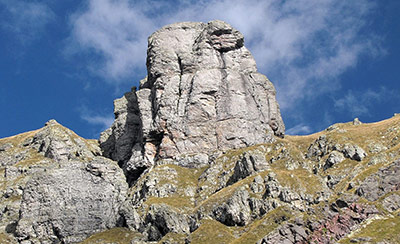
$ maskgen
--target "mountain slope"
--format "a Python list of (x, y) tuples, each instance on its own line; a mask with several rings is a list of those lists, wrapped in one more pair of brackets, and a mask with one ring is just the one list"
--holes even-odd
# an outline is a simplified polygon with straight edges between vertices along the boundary
[(254, 59), (244, 45), (244, 38), (241, 33), (222, 21), (212, 21), (208, 23), (183, 22), (166, 26), (150, 36), (147, 62), (148, 76), (140, 82), (140, 89), (133, 88), (114, 103), (115, 122), (102, 134), (99, 140), (86, 140), (51, 119), (43, 128), (0, 140), (0, 243), (7, 243), (261, 243), (399, 243), (400, 185), (400, 115), (378, 123), (364, 124), (357, 119), (352, 122), (333, 125), (321, 132), (306, 136), (284, 136), (285, 128), (275, 96), (274, 85), (263, 75), (258, 73)]

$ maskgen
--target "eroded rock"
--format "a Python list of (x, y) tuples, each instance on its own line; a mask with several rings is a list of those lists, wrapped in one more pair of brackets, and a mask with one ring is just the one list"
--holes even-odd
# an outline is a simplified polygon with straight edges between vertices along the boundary
[(44, 156), (58, 161), (72, 159), (77, 159), (81, 158), (88, 159), (93, 158), (101, 153), (98, 147), (95, 143), (90, 144), (78, 136), (72, 131), (62, 126), (54, 120), (51, 120), (46, 123), (44, 127), (35, 134), (32, 139), (27, 146), (31, 147), (39, 152), (44, 154)]
[(328, 170), (326, 169), (330, 168), (336, 164), (340, 163), (341, 162), (345, 159), (342, 153), (335, 151), (333, 151), (329, 156), (325, 163), (324, 168), (324, 170)]
[(255, 62), (249, 51), (245, 48), (242, 34), (223, 21), (212, 21), (208, 23), (185, 22), (169, 25), (155, 32), (149, 39), (147, 63), (148, 77), (142, 81), (139, 90), (128, 93), (115, 103), (115, 121), (111, 128), (103, 133), (100, 140), (104, 154), (121, 163), (128, 174), (136, 175), (159, 159), (175, 158), (182, 154), (211, 153), (215, 151), (244, 147), (274, 141), (273, 135), (284, 136), (284, 126), (275, 97), (275, 89), (271, 82), (257, 71)]
[(150, 232), (149, 236), (149, 240), (159, 240), (163, 236), (170, 232), (175, 233), (184, 233), (189, 234), (191, 229), (190, 228), (190, 219), (185, 214), (181, 214), (167, 205), (163, 204), (159, 205), (154, 203), (150, 208), (146, 216), (145, 222), (151, 226), (147, 228), (149, 233)]
[(253, 151), (246, 152), (241, 155), (239, 160), (236, 163), (234, 168), (234, 172), (227, 184), (229, 185), (234, 183), (241, 179), (243, 179), (257, 172), (259, 172), (265, 170), (269, 168), (269, 166), (265, 158), (265, 152), (257, 150), (251, 150)]
[(350, 158), (350, 159), (358, 161), (362, 161), (367, 155), (363, 149), (357, 145), (351, 144), (345, 144), (342, 150), (343, 153), (346, 158)]
[(356, 192), (360, 196), (364, 197), (370, 201), (375, 201), (380, 197), (392, 191), (399, 190), (400, 188), (400, 159), (391, 164), (387, 167), (381, 168), (378, 172), (367, 177), (362, 183)]
[(127, 190), (127, 186), (125, 178), (121, 169), (113, 162), (104, 158), (98, 157), (89, 163), (85, 163), (78, 161), (62, 161), (59, 168), (44, 170), (40, 173), (35, 174), (25, 187), (23, 194), (20, 213), (20, 219), (16, 230), (16, 234), (20, 240), (30, 239), (33, 240), (37, 239), (45, 243), (52, 243), (60, 241), (64, 243), (73, 243), (81, 241), (96, 232), (117, 226), (119, 219), (118, 211), (120, 206), (125, 199)]

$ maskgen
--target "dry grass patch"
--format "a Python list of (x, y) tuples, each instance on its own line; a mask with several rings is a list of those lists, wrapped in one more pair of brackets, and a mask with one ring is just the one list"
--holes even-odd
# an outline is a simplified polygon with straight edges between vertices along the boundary
[(194, 244), (215, 243), (222, 244), (227, 244), (232, 242), (235, 238), (232, 233), (231, 228), (233, 227), (228, 227), (215, 220), (207, 219), (203, 219), (199, 228), (191, 234), (191, 243)]
[(245, 227), (244, 234), (239, 238), (233, 241), (232, 244), (255, 243), (270, 233), (278, 227), (282, 222), (291, 218), (290, 210), (284, 207), (280, 207), (273, 210), (266, 214), (262, 219), (256, 220), (250, 225)]
[(136, 237), (140, 237), (141, 236), (139, 233), (131, 231), (127, 228), (117, 227), (118, 228), (114, 228), (98, 233), (97, 233), (91, 236), (87, 239), (80, 243), (83, 244), (125, 244), (130, 243), (130, 241)]
[(390, 217), (383, 219), (378, 219), (373, 221), (362, 229), (358, 231), (349, 237), (339, 241), (339, 243), (348, 244), (353, 243), (351, 239), (362, 238), (369, 239), (368, 243), (376, 243), (380, 242), (391, 243), (400, 243), (400, 216), (396, 216), (394, 217)]

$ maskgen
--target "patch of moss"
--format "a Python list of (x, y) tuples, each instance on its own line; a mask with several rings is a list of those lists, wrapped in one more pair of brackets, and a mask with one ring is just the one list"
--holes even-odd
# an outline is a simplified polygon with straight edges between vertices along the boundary
[(141, 237), (141, 234), (137, 232), (131, 231), (127, 228), (117, 227), (118, 228), (114, 228), (98, 233), (97, 233), (91, 236), (82, 242), (80, 243), (83, 244), (124, 244), (129, 243), (132, 239)]
[(185, 243), (186, 239), (188, 239), (188, 235), (186, 234), (179, 233), (175, 233), (169, 232), (158, 242), (159, 244), (170, 243), (178, 244), (179, 243)]
[(217, 243), (222, 244), (227, 244), (232, 242), (235, 238), (232, 234), (232, 232), (229, 227), (226, 226), (215, 220), (207, 219), (203, 219), (199, 228), (191, 234), (191, 244)]
[(194, 207), (194, 203), (187, 197), (173, 196), (169, 197), (160, 198), (156, 197), (151, 197), (147, 199), (144, 203), (149, 206), (153, 205), (154, 204), (163, 204), (163, 203), (175, 208), (179, 209), (183, 211), (188, 211), (192, 208)]

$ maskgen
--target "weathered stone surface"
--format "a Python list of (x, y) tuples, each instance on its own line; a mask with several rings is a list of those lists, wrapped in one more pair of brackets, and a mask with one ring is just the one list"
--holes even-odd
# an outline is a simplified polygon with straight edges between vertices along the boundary
[(265, 159), (265, 155), (264, 152), (258, 150), (254, 150), (252, 151), (246, 152), (241, 155), (234, 168), (234, 172), (227, 184), (229, 185), (234, 183), (241, 179), (243, 179), (257, 172), (261, 171), (266, 170), (269, 166)]
[(10, 143), (6, 143), (1, 145), (0, 146), (0, 152), (6, 151), (14, 146)]
[(360, 118), (354, 118), (353, 123), (353, 125), (360, 125), (363, 123), (358, 119)]
[(373, 201), (377, 200), (380, 197), (392, 191), (399, 190), (400, 188), (400, 160), (398, 160), (389, 165), (388, 167), (382, 168), (376, 173), (366, 178), (357, 190), (357, 194), (364, 197), (368, 200)]
[(342, 153), (335, 151), (333, 151), (329, 156), (325, 163), (324, 167), (324, 171), (325, 170), (329, 168), (330, 168), (336, 164), (340, 163), (341, 162), (345, 159)]
[(291, 224), (293, 223), (289, 223), (283, 225), (275, 231), (272, 233), (268, 235), (261, 240), (256, 243), (259, 244), (268, 244), (279, 243), (286, 244), (303, 243), (307, 243), (307, 239), (309, 231), (301, 225)]
[(391, 212), (393, 212), (399, 209), (400, 209), (400, 195), (398, 194), (393, 194), (387, 197), (383, 200), (383, 207), (387, 210)]
[(378, 211), (375, 206), (354, 203), (343, 207), (339, 213), (330, 213), (330, 210), (326, 210), (324, 213), (326, 218), (321, 224), (313, 227), (313, 232), (308, 237), (308, 243), (335, 243), (336, 240), (339, 240), (350, 233), (354, 227), (359, 224), (363, 221), (378, 213)]
[(173, 158), (183, 154), (210, 153), (217, 150), (224, 150), (273, 141), (273, 135), (284, 136), (284, 126), (275, 97), (275, 90), (271, 82), (257, 71), (255, 62), (249, 51), (245, 48), (242, 34), (223, 21), (212, 21), (208, 23), (183, 22), (166, 26), (150, 36), (147, 61), (148, 77), (140, 83), (140, 90), (131, 92), (115, 102), (115, 121), (111, 128), (102, 134), (100, 140), (104, 154), (119, 162), (127, 172), (139, 172), (153, 164), (156, 159)]
[(228, 201), (215, 209), (214, 210), (214, 215), (217, 220), (227, 225), (232, 226), (238, 225), (243, 226), (247, 224), (251, 219), (251, 209), (249, 203), (249, 199), (250, 197), (248, 191), (245, 189), (239, 189)]
[(357, 145), (349, 144), (345, 144), (342, 150), (343, 153), (346, 158), (350, 158), (350, 159), (358, 161), (362, 161), (367, 155), (363, 149)]
[[(148, 77), (141, 81), (139, 90), (133, 89), (115, 102), (115, 122), (100, 136), (101, 152), (95, 141), (83, 139), (54, 121), (49, 121), (44, 128), (0, 140), (0, 243), (7, 243), (6, 239), (23, 244), (76, 243), (93, 234), (98, 243), (232, 243), (313, 243), (364, 242), (400, 243), (393, 223), (398, 223), (400, 203), (399, 158), (400, 120), (398, 116), (382, 123), (362, 124), (356, 119), (353, 123), (338, 123), (320, 133), (308, 136), (296, 136), (279, 139), (272, 136), (282, 136), (284, 131), (272, 84), (256, 70), (255, 62), (244, 45), (244, 38), (238, 31), (220, 20), (207, 23), (179, 23), (165, 27), (149, 37)], [(362, 236), (369, 228), (378, 236)], [(97, 156), (101, 153), (115, 161)], [(377, 225), (386, 231), (374, 231)], [(108, 241), (111, 233), (116, 235)], [(86, 239), (88, 244), (94, 239)]]
[(327, 136), (325, 135), (321, 135), (318, 139), (313, 142), (309, 147), (306, 156), (309, 158), (316, 157), (318, 160), (325, 155), (327, 155), (332, 148), (332, 146), (327, 138)]
[(175, 233), (183, 233), (190, 234), (190, 229), (189, 218), (185, 214), (181, 214), (176, 211), (167, 205), (163, 204), (159, 205), (155, 204), (151, 206), (145, 219), (146, 224), (151, 224), (148, 231), (150, 232), (149, 236), (149, 240), (159, 240), (163, 236), (170, 232)]
[(40, 173), (35, 174), (25, 187), (23, 194), (20, 213), (20, 219), (16, 230), (16, 234), (20, 240), (30, 239), (31, 240), (39, 240), (43, 243), (52, 243), (60, 241), (64, 243), (73, 243), (84, 240), (85, 238), (94, 233), (117, 225), (119, 216), (118, 210), (125, 198), (127, 190), (127, 185), (122, 170), (113, 162), (102, 157), (98, 157), (89, 163), (85, 163), (78, 161), (62, 161), (59, 168), (44, 170)]
[(90, 159), (101, 153), (97, 145), (89, 143), (78, 136), (72, 131), (62, 126), (54, 120), (51, 120), (46, 123), (44, 127), (36, 133), (30, 142), (27, 146), (31, 147), (44, 154), (44, 156), (48, 157), (57, 161), (64, 160), (82, 158)]

